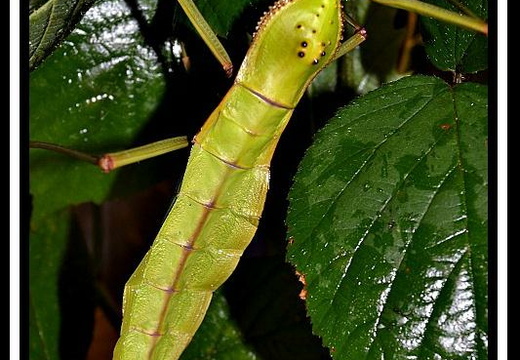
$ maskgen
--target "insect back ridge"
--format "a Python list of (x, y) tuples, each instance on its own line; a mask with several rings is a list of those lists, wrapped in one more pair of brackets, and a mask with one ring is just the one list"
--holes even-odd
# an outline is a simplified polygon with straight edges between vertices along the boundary
[(342, 21), (340, 0), (278, 0), (269, 10), (260, 21), (251, 46), (237, 75), (236, 81), (271, 100), (288, 107), (295, 107), (311, 80), (330, 62), (340, 43), (342, 30)]

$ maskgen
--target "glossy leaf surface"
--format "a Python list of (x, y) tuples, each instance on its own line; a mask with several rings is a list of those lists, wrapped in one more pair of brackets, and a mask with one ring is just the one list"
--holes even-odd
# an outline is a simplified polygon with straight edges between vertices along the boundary
[(487, 353), (487, 89), (475, 84), (463, 84), (451, 88), (439, 79), (428, 77), (410, 77), (389, 84), (358, 99), (338, 112), (337, 116), (320, 132), (302, 162), (290, 195), (288, 260), (305, 276), (308, 291), (307, 304), (315, 332), (323, 338), (333, 357), (339, 359), (414, 358), (485, 359)]
[[(30, 139), (51, 142), (93, 154), (100, 154), (115, 149), (120, 150), (130, 146), (133, 140), (149, 119), (159, 102), (165, 86), (156, 55), (142, 43), (137, 22), (131, 16), (130, 11), (122, 1), (106, 1), (96, 5), (87, 13), (79, 27), (55, 53), (30, 76)], [(40, 211), (51, 212), (68, 205), (88, 201), (100, 202), (106, 197), (115, 178), (114, 174), (107, 175), (91, 165), (67, 157), (40, 150), (31, 150), (31, 192), (34, 196), (35, 216), (39, 215)]]

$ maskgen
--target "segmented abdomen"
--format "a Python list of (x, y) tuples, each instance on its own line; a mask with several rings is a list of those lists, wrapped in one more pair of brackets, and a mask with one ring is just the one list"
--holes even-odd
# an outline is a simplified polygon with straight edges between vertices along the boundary
[(185, 175), (177, 198), (152, 246), (126, 285), (123, 306), (124, 315), (121, 335), (114, 353), (116, 359), (176, 359), (188, 344), (204, 317), (213, 293), (233, 272), (243, 252), (254, 236), (263, 209), (269, 181), (269, 165), (278, 139), (292, 113), (292, 109), (272, 101), (240, 84), (235, 84), (210, 117), (194, 140)]

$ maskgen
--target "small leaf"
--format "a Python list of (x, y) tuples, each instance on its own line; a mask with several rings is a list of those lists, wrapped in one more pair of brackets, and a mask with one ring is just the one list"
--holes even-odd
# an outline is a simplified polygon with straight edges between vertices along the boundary
[[(488, 44), (486, 36), (429, 18), (421, 17), (422, 23), (424, 27), (423, 35), (425, 42), (426, 51), (432, 62), (435, 66), (442, 70), (448, 70), (466, 73), (473, 73), (488, 68), (488, 62), (487, 56), (488, 52)], [(463, 4), (482, 20), (487, 20), (487, 0), (465, 0)], [(433, 4), (457, 12), (461, 11), (448, 1), (442, 0), (430, 0), (429, 2)]]
[(30, 2), (29, 30), (29, 69), (32, 70), (42, 62), (67, 35), (73, 30), (75, 26), (81, 19), (84, 13), (91, 7), (95, 0), (44, 0), (36, 1), (34, 0)]
[(308, 291), (307, 304), (315, 332), (322, 337), (335, 359), (400, 358), (485, 359), (487, 352), (487, 95), (486, 87), (474, 84), (465, 84), (451, 88), (439, 79), (427, 77), (409, 77), (386, 85), (360, 98), (342, 110), (319, 134), (303, 160), (289, 196), (290, 208), (287, 221), (290, 241), (287, 257), (306, 278)]
[(217, 291), (214, 295), (210, 306), (204, 320), (189, 346), (182, 355), (180, 359), (187, 360), (194, 359), (201, 360), (205, 359), (210, 360), (216, 359), (221, 360), (254, 360), (259, 358), (249, 346), (245, 344), (240, 331), (231, 318), (228, 304), (221, 291)]

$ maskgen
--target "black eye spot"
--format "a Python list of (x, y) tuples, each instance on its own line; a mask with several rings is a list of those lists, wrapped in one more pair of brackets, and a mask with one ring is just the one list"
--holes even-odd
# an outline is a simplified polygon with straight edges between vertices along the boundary
[(326, 55), (326, 52), (324, 51), (322, 51), (320, 55), (322, 56), (322, 57)]
[(303, 51), (299, 51), (301, 52), (298, 52), (298, 56), (301, 58), (302, 58), (306, 55), (305, 54)]
[(309, 44), (305, 41), (301, 42), (301, 44), (302, 47), (307, 47), (308, 45)]
[(314, 28), (312, 31), (313, 35), (314, 34), (317, 32)]
[(313, 65), (317, 65), (319, 62), (319, 60), (318, 59), (314, 59), (312, 63)]
[(296, 28), (299, 29), (303, 28), (302, 27), (302, 25), (301, 24), (297, 24)]

